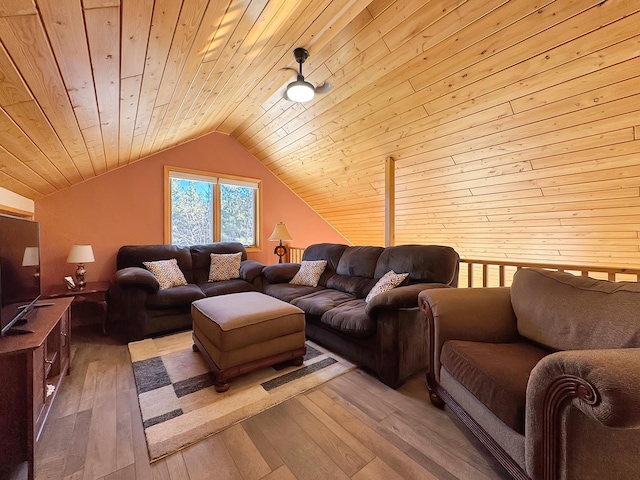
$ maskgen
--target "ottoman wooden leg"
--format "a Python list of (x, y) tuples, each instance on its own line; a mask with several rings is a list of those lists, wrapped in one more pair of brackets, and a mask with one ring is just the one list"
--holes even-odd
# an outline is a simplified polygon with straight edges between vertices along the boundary
[(301, 366), (303, 363), (303, 357), (301, 356), (302, 357), (295, 358), (290, 361), (291, 365), (296, 366)]
[(214, 385), (216, 392), (221, 393), (226, 392), (230, 387), (230, 383), (228, 382), (221, 382), (215, 381)]
[(192, 346), (192, 350), (195, 352), (199, 352), (199, 350), (198, 346), (194, 343)]

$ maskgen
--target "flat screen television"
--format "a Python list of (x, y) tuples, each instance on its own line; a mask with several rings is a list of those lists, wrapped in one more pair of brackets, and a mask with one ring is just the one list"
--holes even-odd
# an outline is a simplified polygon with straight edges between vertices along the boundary
[(39, 226), (38, 222), (12, 216), (0, 214), (0, 298), (2, 307), (0, 317), (0, 335), (5, 335), (13, 325), (26, 317), (34, 306), (40, 295), (40, 261), (39, 238)]

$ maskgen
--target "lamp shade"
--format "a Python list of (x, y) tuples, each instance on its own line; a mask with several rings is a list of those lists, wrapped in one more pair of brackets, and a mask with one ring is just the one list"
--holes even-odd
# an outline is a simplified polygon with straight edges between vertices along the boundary
[(291, 83), (287, 87), (286, 94), (288, 99), (295, 102), (307, 102), (313, 99), (315, 94), (315, 90), (312, 84), (305, 81), (301, 75), (299, 75), (297, 80)]
[(39, 266), (39, 247), (26, 247), (23, 255), (22, 266), (26, 267), (33, 266)]
[(279, 222), (275, 227), (273, 232), (268, 240), (271, 241), (289, 241), (293, 240), (290, 234), (287, 229), (286, 225), (283, 222)]
[(95, 261), (93, 251), (91, 245), (73, 245), (70, 250), (67, 260), (67, 263), (89, 263)]

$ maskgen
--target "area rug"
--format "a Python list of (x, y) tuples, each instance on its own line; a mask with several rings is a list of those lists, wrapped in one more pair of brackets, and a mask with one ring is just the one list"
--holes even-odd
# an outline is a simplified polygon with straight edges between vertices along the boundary
[(302, 367), (282, 364), (267, 368), (232, 379), (230, 390), (218, 394), (213, 387), (213, 377), (199, 353), (193, 352), (191, 331), (169, 336), (129, 343), (129, 347), (150, 461), (155, 461), (201, 440), (230, 426), (355, 368), (353, 364), (307, 340), (307, 352)]

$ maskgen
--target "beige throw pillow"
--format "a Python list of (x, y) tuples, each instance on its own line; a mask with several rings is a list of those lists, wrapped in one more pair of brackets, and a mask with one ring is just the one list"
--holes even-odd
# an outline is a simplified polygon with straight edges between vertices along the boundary
[(177, 259), (143, 262), (143, 265), (157, 278), (160, 285), (160, 289), (166, 289), (174, 286), (187, 285), (187, 282), (182, 271), (180, 269), (177, 263)]
[(316, 287), (321, 276), (326, 266), (327, 262), (326, 260), (319, 260), (317, 261), (302, 261), (300, 269), (289, 283), (297, 285), (302, 285)]
[(210, 282), (227, 280), (239, 278), (240, 276), (240, 268), (242, 252), (230, 254), (219, 254), (211, 253), (210, 256), (211, 260), (208, 281)]
[(364, 301), (368, 304), (375, 296), (387, 291), (389, 291), (401, 284), (408, 276), (408, 273), (397, 274), (392, 270), (381, 277), (371, 290)]

